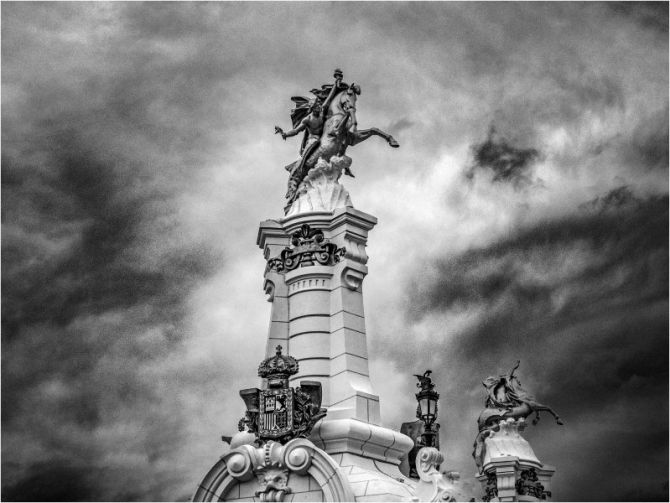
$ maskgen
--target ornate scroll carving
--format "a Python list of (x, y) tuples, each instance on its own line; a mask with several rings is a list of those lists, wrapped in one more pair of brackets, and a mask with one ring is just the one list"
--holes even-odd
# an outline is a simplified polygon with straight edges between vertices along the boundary
[(443, 455), (436, 449), (432, 447), (425, 447), (420, 450), (416, 459), (416, 469), (420, 479), (416, 489), (416, 500), (429, 502), (444, 501), (454, 502), (467, 500), (463, 491), (457, 486), (459, 478), (456, 472), (449, 472), (448, 476), (444, 476), (439, 472), (438, 467), (444, 460)]
[(292, 246), (286, 248), (281, 252), (279, 257), (272, 258), (268, 260), (267, 265), (268, 269), (281, 273), (293, 270), (300, 266), (303, 267), (319, 264), (328, 266), (339, 262), (346, 252), (346, 248), (339, 248), (325, 239), (322, 231), (318, 229), (313, 229), (307, 224), (303, 224), (300, 229), (292, 235), (291, 242)]
[(349, 267), (345, 267), (342, 272), (342, 281), (346, 287), (352, 290), (357, 290), (360, 286), (365, 276), (361, 271)]
[(234, 485), (251, 480), (255, 477), (259, 484), (257, 495), (264, 501), (279, 501), (293, 491), (284, 481), (283, 474), (312, 477), (323, 492), (323, 501), (329, 502), (342, 501), (354, 501), (355, 497), (345, 475), (341, 471), (339, 466), (331, 457), (308, 440), (303, 438), (291, 440), (285, 446), (271, 441), (261, 448), (250, 445), (242, 445), (225, 454), (203, 479), (193, 497), (193, 501), (221, 501)]
[(267, 296), (267, 301), (269, 302), (273, 302), (275, 293), (275, 284), (271, 281), (267, 279), (266, 279), (263, 286), (264, 291)]
[(295, 472), (300, 475), (306, 474), (312, 464), (312, 453), (311, 444), (305, 445), (304, 440), (294, 440), (284, 446), (276, 442), (270, 441), (258, 448), (247, 445), (241, 446), (224, 457), (229, 474), (235, 479), (242, 481), (250, 480), (255, 474), (260, 488), (254, 494), (264, 502), (279, 502), (284, 501), (284, 497), (292, 491), (288, 484), (289, 472)]

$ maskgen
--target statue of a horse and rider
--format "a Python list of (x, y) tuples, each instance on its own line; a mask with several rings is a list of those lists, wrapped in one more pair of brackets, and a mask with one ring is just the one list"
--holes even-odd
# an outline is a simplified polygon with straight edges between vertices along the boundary
[[(281, 134), (283, 140), (304, 131), (304, 135), (300, 150), (301, 158), (285, 167), (290, 173), (286, 197), (289, 206), (297, 196), (297, 188), (310, 170), (315, 167), (319, 159), (329, 162), (335, 156), (344, 156), (348, 146), (353, 146), (373, 136), (378, 136), (386, 140), (391, 147), (400, 146), (393, 137), (377, 128), (372, 128), (361, 130), (357, 129), (356, 108), (357, 97), (362, 93), (359, 85), (353, 83), (349, 85), (341, 81), (344, 74), (337, 68), (334, 73), (335, 83), (323, 85), (320, 89), (312, 89), (313, 99), (298, 97), (291, 98), (296, 105), (291, 114), (293, 129), (286, 132), (275, 126), (275, 133)], [(344, 173), (350, 176), (354, 176), (347, 166)]]
[(564, 425), (560, 418), (551, 407), (542, 404), (522, 388), (519, 379), (514, 374), (521, 362), (517, 361), (509, 373), (497, 376), (491, 376), (482, 382), (488, 394), (484, 408), (478, 419), (478, 426), (479, 432), (475, 441), (473, 456), (478, 467), (481, 468), (485, 439), (494, 431), (501, 420), (511, 418), (515, 419), (524, 418), (536, 413), (532, 423), (536, 425), (540, 418), (540, 412), (545, 411), (553, 415), (557, 424)]

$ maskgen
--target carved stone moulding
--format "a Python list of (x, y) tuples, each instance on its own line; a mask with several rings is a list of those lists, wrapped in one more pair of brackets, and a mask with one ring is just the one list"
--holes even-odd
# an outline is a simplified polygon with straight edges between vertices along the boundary
[(357, 268), (349, 267), (345, 267), (342, 271), (341, 278), (342, 282), (345, 286), (351, 290), (358, 290), (360, 287), (367, 273), (367, 268), (364, 266), (360, 266)]

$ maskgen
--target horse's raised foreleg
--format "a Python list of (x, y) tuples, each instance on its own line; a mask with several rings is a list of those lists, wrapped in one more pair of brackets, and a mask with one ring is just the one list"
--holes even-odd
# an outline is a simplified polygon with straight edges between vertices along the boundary
[(536, 418), (534, 424), (539, 420), (539, 412), (544, 411), (548, 412), (554, 417), (557, 424), (563, 425), (563, 423), (559, 416), (555, 412), (552, 408), (539, 404), (533, 404), (532, 408), (536, 413)]
[(352, 146), (366, 140), (372, 136), (379, 136), (386, 140), (390, 146), (395, 148), (399, 147), (398, 142), (389, 134), (377, 128), (370, 128), (363, 130), (357, 130), (351, 134), (349, 144)]
[(535, 417), (532, 422), (533, 425), (536, 425), (540, 420), (540, 415), (539, 410), (535, 410)]

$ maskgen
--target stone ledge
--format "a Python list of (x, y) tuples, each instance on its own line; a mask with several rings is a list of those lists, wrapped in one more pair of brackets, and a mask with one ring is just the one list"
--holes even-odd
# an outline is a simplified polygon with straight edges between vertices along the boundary
[(314, 428), (311, 438), (315, 444), (330, 454), (341, 453), (349, 453), (368, 458), (379, 460), (396, 466), (400, 464), (400, 457), (406, 455), (413, 446), (412, 440), (406, 436), (390, 429), (353, 419), (340, 419), (330, 420), (326, 419), (318, 423)]

